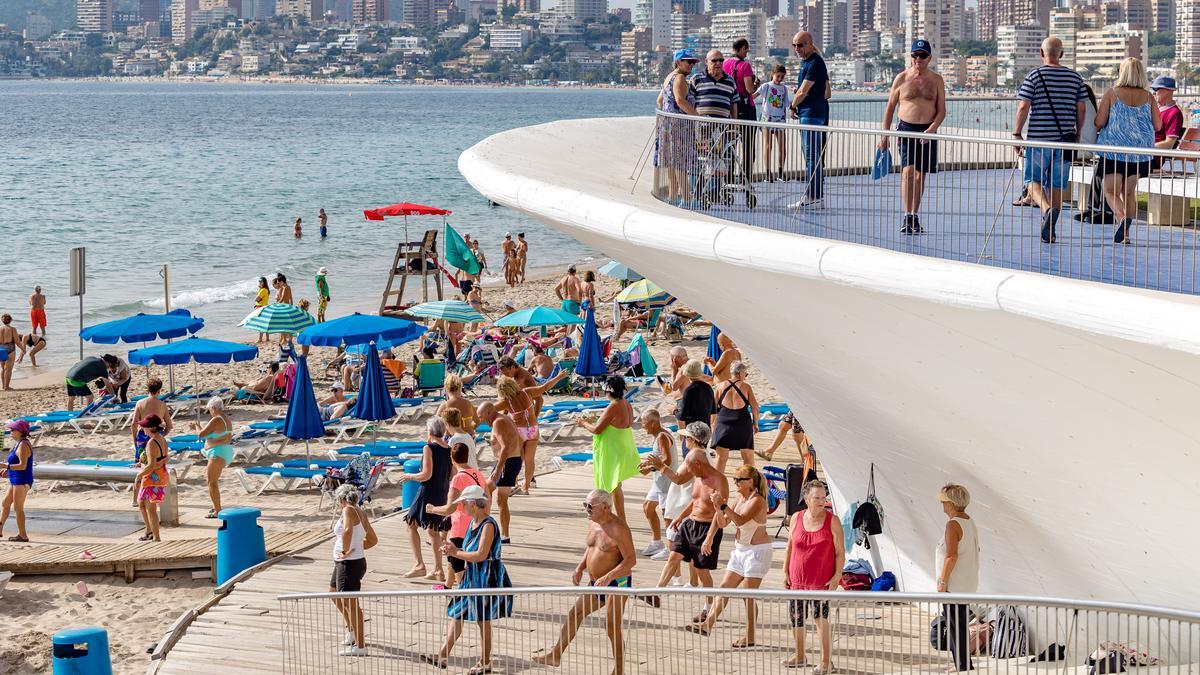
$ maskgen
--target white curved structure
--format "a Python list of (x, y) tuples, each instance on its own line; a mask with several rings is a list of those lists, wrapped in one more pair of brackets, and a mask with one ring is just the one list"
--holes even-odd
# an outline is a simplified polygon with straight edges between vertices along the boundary
[(883, 556), (906, 590), (931, 590), (934, 545), (945, 525), (936, 492), (948, 480), (968, 485), (981, 532), (984, 592), (1038, 594), (1200, 608), (1200, 586), (1180, 581), (1200, 557), (1196, 521), (1200, 501), (1200, 428), (1193, 424), (1200, 395), (1200, 299), (973, 265), (744, 226), (667, 206), (650, 196), (648, 178), (637, 185), (629, 177), (654, 121), (647, 118), (563, 121), (498, 134), (465, 151), (458, 162), (464, 177), (489, 199), (537, 217), (642, 272), (717, 323), (744, 347), (797, 412), (815, 440), (839, 505), (864, 497), (869, 465), (875, 462), (878, 493), (886, 514)]

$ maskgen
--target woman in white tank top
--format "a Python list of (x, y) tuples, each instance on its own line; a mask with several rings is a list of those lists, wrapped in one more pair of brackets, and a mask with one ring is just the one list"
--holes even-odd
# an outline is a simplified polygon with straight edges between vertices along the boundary
[[(949, 484), (942, 487), (938, 498), (948, 519), (943, 536), (936, 549), (936, 579), (938, 592), (957, 593), (975, 593), (978, 589), (979, 565), (979, 546), (975, 521), (965, 511), (970, 502), (970, 492), (961, 485)], [(948, 647), (953, 658), (955, 670), (962, 671), (972, 669), (967, 638), (967, 604), (943, 604), (942, 609), (942, 619), (946, 628)]]
[[(342, 514), (334, 523), (333, 551), (334, 569), (330, 583), (330, 592), (361, 592), (361, 583), (366, 571), (365, 549), (372, 545), (375, 539), (373, 530), (364, 512), (359, 506), (360, 493), (353, 485), (344, 484), (335, 491), (335, 501)], [(340, 598), (332, 600), (341, 614), (348, 631), (343, 643), (347, 647), (339, 652), (339, 656), (364, 656), (368, 654), (365, 644), (363, 611), (357, 598)]]

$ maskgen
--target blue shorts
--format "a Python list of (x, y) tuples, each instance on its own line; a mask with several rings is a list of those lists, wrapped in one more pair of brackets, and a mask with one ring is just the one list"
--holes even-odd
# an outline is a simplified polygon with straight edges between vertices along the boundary
[(581, 309), (580, 303), (569, 299), (564, 299), (561, 303), (561, 310), (573, 315), (577, 315), (580, 313)]
[(1025, 149), (1025, 157), (1024, 180), (1026, 184), (1037, 183), (1044, 188), (1063, 189), (1068, 185), (1070, 174), (1070, 162), (1065, 161), (1062, 150), (1048, 148), (1030, 147)]

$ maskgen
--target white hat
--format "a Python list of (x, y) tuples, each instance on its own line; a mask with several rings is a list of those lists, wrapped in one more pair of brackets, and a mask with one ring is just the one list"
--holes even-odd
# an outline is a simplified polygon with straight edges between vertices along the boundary
[(511, 233), (509, 232), (505, 232), (504, 236), (505, 238), (509, 238), (511, 237)]
[(344, 386), (341, 382), (337, 382), (335, 381), (330, 385), (331, 390), (337, 389), (341, 389), (344, 390)]
[(506, 307), (515, 309), (515, 305), (512, 299), (505, 299), (502, 304)]
[(320, 275), (326, 275), (327, 273), (327, 268), (323, 266), (319, 268), (318, 273)]
[(486, 500), (486, 495), (482, 487), (478, 485), (470, 485), (463, 489), (458, 498), (453, 503), (459, 503), (467, 501), (480, 500)]

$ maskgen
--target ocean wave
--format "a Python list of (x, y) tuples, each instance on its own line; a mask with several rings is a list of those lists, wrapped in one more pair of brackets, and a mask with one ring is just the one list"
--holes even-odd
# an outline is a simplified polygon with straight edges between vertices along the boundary
[[(230, 285), (188, 290), (172, 295), (171, 302), (172, 308), (191, 308), (215, 303), (235, 300), (254, 296), (258, 287), (257, 277)], [(146, 307), (161, 310), (164, 306), (164, 300), (160, 297), (142, 300), (141, 304)]]

